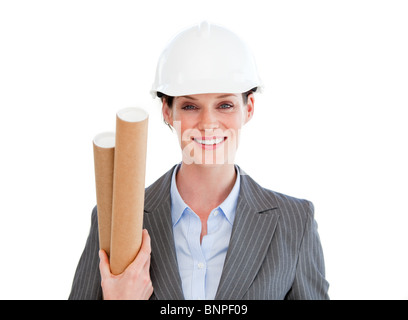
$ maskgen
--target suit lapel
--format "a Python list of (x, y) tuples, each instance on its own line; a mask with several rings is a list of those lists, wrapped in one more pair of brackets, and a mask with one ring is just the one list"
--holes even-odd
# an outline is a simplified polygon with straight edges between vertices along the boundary
[(241, 299), (253, 281), (263, 261), (268, 249), (274, 233), (279, 217), (277, 210), (276, 200), (266, 195), (265, 191), (248, 176), (241, 172), (241, 187), (232, 234), (223, 269), (217, 293), (215, 299), (224, 300)]
[(181, 281), (179, 274), (174, 242), (171, 219), (171, 208), (170, 187), (171, 177), (174, 167), (146, 190), (144, 224), (149, 233), (151, 240), (152, 248), (150, 273), (153, 285), (155, 298), (161, 300), (165, 299), (170, 300), (174, 299), (179, 300), (185, 299), (182, 292)]

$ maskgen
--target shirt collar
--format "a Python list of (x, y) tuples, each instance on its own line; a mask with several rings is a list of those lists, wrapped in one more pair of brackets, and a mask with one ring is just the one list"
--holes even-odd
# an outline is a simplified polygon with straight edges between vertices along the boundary
[[(170, 192), (171, 194), (171, 203), (172, 207), (171, 211), (172, 223), (173, 227), (180, 219), (182, 215), (187, 208), (191, 210), (181, 197), (178, 191), (176, 183), (176, 174), (181, 164), (180, 162), (174, 169), (172, 176)], [(236, 209), (240, 187), (240, 175), (239, 171), (236, 166), (235, 168), (237, 175), (235, 183), (230, 193), (227, 197), (219, 206), (219, 207), (223, 212), (228, 221), (232, 225), (234, 221)]]
[(174, 168), (174, 170), (172, 176), (170, 192), (171, 194), (171, 211), (172, 223), (173, 227), (179, 220), (186, 209), (189, 208), (180, 195), (177, 188), (175, 176), (180, 166), (180, 164)]

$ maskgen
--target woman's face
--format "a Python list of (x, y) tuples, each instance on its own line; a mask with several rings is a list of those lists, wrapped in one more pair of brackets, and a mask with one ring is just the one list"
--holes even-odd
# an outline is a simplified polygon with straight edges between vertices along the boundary
[(240, 130), (244, 124), (250, 120), (253, 114), (254, 108), (254, 97), (252, 93), (248, 97), (248, 101), (245, 105), (241, 94), (196, 94), (192, 95), (175, 97), (171, 109), (164, 100), (163, 104), (163, 114), (164, 120), (174, 127), (177, 133), (183, 156), (183, 161), (187, 164), (208, 165), (233, 164), (239, 140)]

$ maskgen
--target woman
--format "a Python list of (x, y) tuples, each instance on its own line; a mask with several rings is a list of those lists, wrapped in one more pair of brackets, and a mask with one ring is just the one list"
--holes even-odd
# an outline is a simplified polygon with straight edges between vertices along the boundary
[(239, 142), (240, 129), (253, 117), (255, 100), (254, 93), (261, 85), (252, 55), (241, 39), (227, 29), (204, 22), (182, 32), (170, 42), (160, 57), (152, 93), (162, 99), (162, 112), (165, 123), (176, 130), (182, 151), (182, 162), (171, 169), (146, 190), (143, 239), (140, 253), (123, 273), (116, 276), (111, 274), (106, 253), (98, 250), (97, 218), (96, 207), (93, 212), (91, 231), (76, 272), (70, 299), (160, 299), (328, 299), (328, 284), (325, 278), (323, 255), (311, 202), (291, 197), (262, 188), (235, 164), (235, 156)]

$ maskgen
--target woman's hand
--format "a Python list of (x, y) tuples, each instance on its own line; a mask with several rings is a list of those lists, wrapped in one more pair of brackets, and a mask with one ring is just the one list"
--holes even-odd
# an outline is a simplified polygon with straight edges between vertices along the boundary
[(103, 292), (103, 296), (105, 300), (145, 300), (149, 299), (153, 292), (153, 289), (149, 271), (150, 265), (150, 255), (151, 251), (150, 238), (146, 229), (144, 229), (142, 235), (142, 244), (139, 252), (134, 261), (126, 268), (124, 272), (118, 275), (113, 275), (110, 271), (109, 261), (106, 253), (103, 249), (99, 251), (100, 262), (99, 267), (102, 279), (101, 283)]

